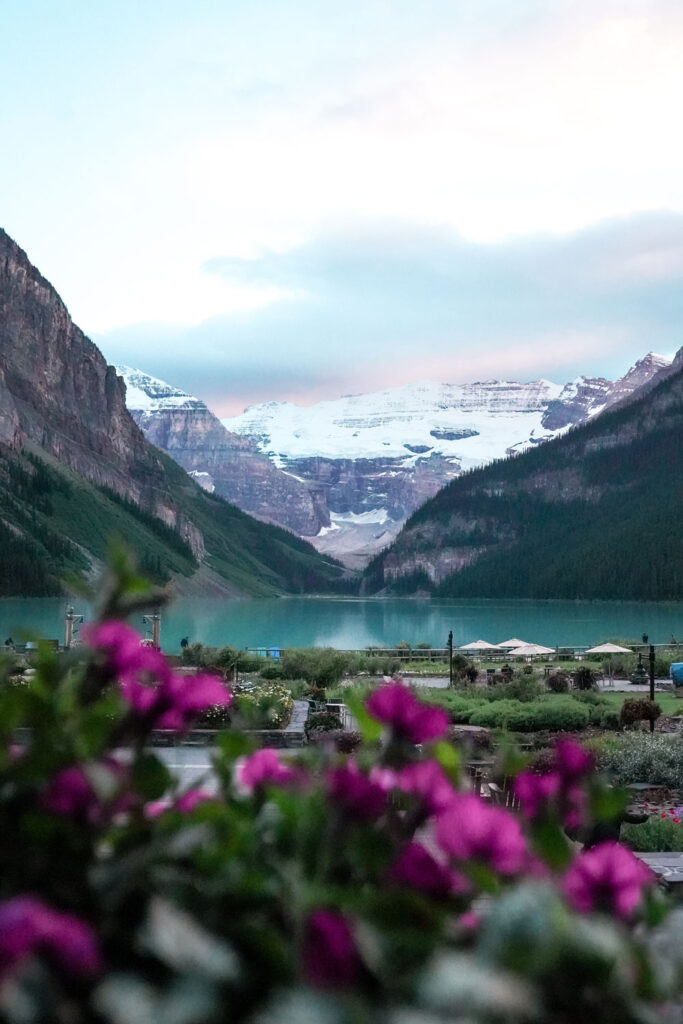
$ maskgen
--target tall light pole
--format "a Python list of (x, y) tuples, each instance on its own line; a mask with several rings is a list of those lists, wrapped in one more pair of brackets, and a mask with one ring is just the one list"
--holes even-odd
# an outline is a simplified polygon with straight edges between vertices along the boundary
[(447, 645), (449, 654), (449, 687), (452, 687), (453, 683), (453, 632), (451, 629), (449, 632)]
[[(655, 695), (655, 648), (653, 644), (650, 644), (649, 649), (649, 671), (650, 693), (650, 701), (654, 703)], [(650, 718), (650, 731), (654, 732), (654, 720)]]
[(83, 621), (83, 615), (74, 614), (74, 609), (71, 605), (66, 608), (65, 623), (65, 641), (64, 645), (65, 649), (69, 649), (77, 632), (77, 628)]
[(143, 615), (143, 622), (147, 625), (151, 625), (152, 633), (152, 646), (156, 649), (160, 649), (160, 620), (161, 616), (157, 607), (152, 615)]

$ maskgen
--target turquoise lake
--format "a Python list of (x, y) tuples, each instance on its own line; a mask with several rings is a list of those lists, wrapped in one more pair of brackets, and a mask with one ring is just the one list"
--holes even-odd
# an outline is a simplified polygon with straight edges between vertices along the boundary
[[(182, 637), (212, 645), (230, 644), (240, 648), (267, 646), (330, 646), (342, 649), (360, 649), (369, 646), (391, 647), (404, 640), (414, 646), (421, 642), (444, 648), (449, 630), (453, 630), (455, 647), (481, 638), (496, 644), (512, 637), (549, 646), (593, 645), (612, 639), (639, 641), (645, 631), (652, 643), (667, 643), (673, 635), (683, 642), (683, 602), (661, 603), (488, 600), (454, 600), (289, 598), (258, 600), (190, 599), (179, 601), (162, 611), (161, 644), (167, 652), (177, 652)], [(9, 635), (17, 642), (26, 638), (26, 630), (63, 641), (66, 599), (1, 599), (0, 604), (0, 644)], [(74, 610), (88, 617), (88, 607), (75, 601)], [(131, 621), (144, 633), (141, 615)]]

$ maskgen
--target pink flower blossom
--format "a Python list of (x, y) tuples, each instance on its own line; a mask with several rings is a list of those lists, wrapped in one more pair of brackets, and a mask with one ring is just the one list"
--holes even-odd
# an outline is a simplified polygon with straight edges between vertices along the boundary
[(307, 983), (317, 988), (338, 989), (348, 988), (354, 984), (358, 976), (360, 965), (359, 957), (349, 923), (339, 912), (319, 908), (310, 915), (306, 924), (302, 949), (302, 968)]
[(544, 775), (538, 775), (529, 771), (524, 771), (517, 776), (514, 782), (514, 793), (519, 800), (524, 814), (530, 818), (534, 818), (546, 812), (548, 805), (552, 799), (556, 797), (559, 791), (561, 783), (560, 776), (555, 772)]
[(654, 876), (648, 867), (625, 847), (615, 842), (605, 842), (577, 856), (565, 875), (564, 884), (565, 895), (571, 905), (580, 912), (604, 911), (625, 920), (631, 917), (640, 901), (644, 887), (653, 883)]
[(428, 815), (437, 815), (443, 813), (451, 806), (454, 796), (454, 789), (438, 763), (433, 759), (408, 765), (396, 774), (396, 783), (399, 788), (407, 793), (413, 794), (419, 798)]
[(391, 881), (407, 885), (435, 896), (467, 892), (470, 887), (468, 881), (461, 875), (440, 862), (420, 843), (410, 842), (403, 849), (398, 859), (390, 870), (389, 877)]
[(446, 731), (449, 721), (447, 713), (440, 709), (421, 703), (399, 680), (392, 680), (378, 689), (368, 697), (365, 703), (367, 709), (374, 718), (391, 728), (396, 735), (412, 743), (417, 744), (440, 737)]
[(378, 818), (384, 811), (387, 801), (387, 792), (383, 787), (361, 772), (354, 761), (349, 761), (347, 764), (334, 769), (328, 774), (327, 787), (330, 799), (341, 807), (349, 816), (364, 820), (372, 820)]
[(554, 756), (555, 768), (565, 783), (573, 782), (589, 774), (595, 766), (595, 758), (591, 753), (583, 749), (574, 739), (561, 738), (556, 741)]
[(77, 975), (94, 975), (102, 969), (101, 957), (96, 937), (88, 925), (74, 916), (57, 911), (32, 896), (22, 896), (0, 903), (0, 979), (23, 960), (35, 952), (47, 952), (68, 972)]
[(139, 715), (149, 718), (151, 726), (185, 732), (197, 717), (209, 707), (218, 705), (229, 706), (232, 696), (218, 677), (210, 674), (201, 674), (194, 676), (175, 676), (160, 650), (142, 645), (139, 635), (124, 622), (109, 621), (85, 628), (84, 635), (88, 643), (106, 654), (110, 669), (117, 677), (123, 698)]
[(82, 768), (78, 765), (60, 771), (50, 782), (40, 801), (47, 811), (60, 816), (87, 819), (92, 817), (93, 813), (98, 806), (98, 800), (94, 789)]
[(144, 809), (145, 817), (152, 820), (168, 810), (173, 810), (182, 813), (191, 813), (196, 807), (202, 803), (216, 799), (215, 795), (207, 792), (198, 788), (194, 788), (187, 791), (179, 797), (173, 802), (166, 800), (159, 800), (148, 803)]
[(185, 731), (190, 728), (194, 720), (210, 707), (219, 705), (227, 708), (232, 702), (232, 695), (217, 676), (209, 674), (200, 674), (193, 676), (172, 676), (162, 685), (160, 699), (167, 707), (157, 720), (157, 727), (180, 731)]
[(437, 841), (445, 851), (459, 861), (479, 861), (502, 875), (513, 875), (523, 870), (527, 861), (527, 853), (523, 836), (519, 824), (509, 812), (502, 808), (489, 806), (477, 794), (455, 794), (451, 808), (438, 818), (436, 826)]
[(51, 779), (41, 797), (42, 806), (51, 813), (63, 817), (70, 817), (97, 825), (109, 820), (113, 815), (129, 809), (134, 800), (132, 794), (117, 792), (125, 774), (125, 768), (112, 756), (92, 764), (91, 770), (109, 774), (113, 797), (108, 798), (98, 795), (84, 767), (77, 765), (64, 769)]
[(474, 934), (479, 928), (481, 924), (481, 917), (472, 911), (465, 911), (457, 920), (458, 927), (464, 932), (468, 934)]
[(198, 788), (187, 791), (178, 798), (175, 803), (175, 809), (182, 813), (189, 813), (202, 803), (215, 799), (214, 795)]
[(286, 785), (296, 780), (297, 774), (291, 767), (283, 763), (275, 750), (267, 748), (255, 752), (237, 767), (237, 780), (240, 785), (250, 791), (266, 784)]
[(80, 633), (89, 646), (106, 653), (109, 666), (117, 674), (139, 671), (143, 664), (147, 665), (146, 656), (160, 654), (153, 648), (142, 646), (139, 634), (125, 622), (118, 620), (109, 620), (104, 622), (85, 625)]

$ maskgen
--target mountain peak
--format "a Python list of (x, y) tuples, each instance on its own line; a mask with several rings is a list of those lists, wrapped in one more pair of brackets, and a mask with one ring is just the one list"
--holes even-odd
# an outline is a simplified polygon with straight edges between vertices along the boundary
[(139, 412), (153, 412), (170, 408), (202, 409), (206, 408), (205, 403), (200, 400), (173, 386), (138, 369), (123, 365), (115, 366), (117, 374), (123, 379), (126, 386), (126, 404), (129, 410)]

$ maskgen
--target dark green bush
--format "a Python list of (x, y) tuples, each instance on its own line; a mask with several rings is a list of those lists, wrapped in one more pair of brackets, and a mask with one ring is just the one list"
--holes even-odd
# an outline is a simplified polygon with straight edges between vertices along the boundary
[(501, 680), (489, 694), (489, 699), (495, 700), (504, 699), (518, 700), (524, 702), (538, 699), (542, 692), (542, 687), (539, 681), (532, 676), (522, 675), (508, 680), (501, 676)]
[(349, 656), (342, 652), (329, 648), (314, 648), (312, 649), (288, 649), (282, 655), (280, 661), (283, 679), (297, 679), (302, 678), (312, 683), (327, 687), (339, 682), (343, 677), (350, 662)]
[(495, 701), (474, 711), (469, 718), (470, 724), (522, 732), (547, 731), (574, 731), (582, 729), (588, 725), (589, 717), (588, 709), (568, 696), (565, 700), (562, 696), (547, 700), (539, 700), (525, 703), (511, 700)]
[(622, 706), (620, 714), (620, 724), (627, 727), (641, 721), (647, 721), (654, 722), (661, 714), (661, 709), (659, 704), (646, 698), (630, 698), (625, 700)]
[(549, 690), (554, 693), (568, 693), (570, 688), (570, 679), (565, 673), (554, 672), (547, 678), (546, 683)]
[(259, 672), (260, 677), (265, 680), (278, 680), (284, 678), (283, 667), (276, 661), (261, 661)]
[(574, 671), (574, 684), (576, 689), (585, 691), (595, 688), (596, 679), (594, 671), (587, 666), (582, 666)]
[(306, 734), (337, 731), (342, 730), (342, 723), (339, 715), (331, 711), (321, 711), (309, 715), (305, 725)]
[(257, 655), (251, 654), (247, 652), (240, 652), (237, 659), (236, 667), (239, 672), (246, 673), (258, 672), (261, 668), (263, 664), (263, 659)]
[(621, 829), (621, 841), (635, 851), (647, 853), (683, 851), (683, 825), (674, 822), (669, 818), (653, 817), (641, 824), (624, 824)]

